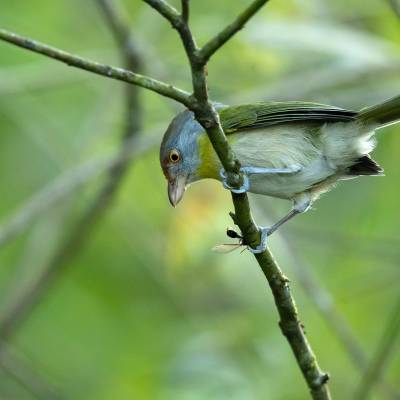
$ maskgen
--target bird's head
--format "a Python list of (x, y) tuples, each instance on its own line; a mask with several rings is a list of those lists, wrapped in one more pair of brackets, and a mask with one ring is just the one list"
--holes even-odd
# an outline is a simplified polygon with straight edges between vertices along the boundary
[(175, 207), (183, 197), (187, 185), (201, 178), (198, 173), (200, 164), (199, 137), (204, 131), (200, 124), (195, 120), (192, 112), (186, 110), (177, 115), (170, 124), (163, 138), (160, 149), (160, 161), (163, 172), (168, 182), (168, 195), (171, 204)]

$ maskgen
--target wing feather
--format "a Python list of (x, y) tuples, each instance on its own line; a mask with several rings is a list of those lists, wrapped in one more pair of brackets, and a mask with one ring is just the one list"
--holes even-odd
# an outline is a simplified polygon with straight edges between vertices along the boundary
[(320, 121), (321, 123), (330, 122), (343, 122), (355, 120), (358, 113), (353, 111), (347, 110), (332, 106), (317, 103), (297, 102), (268, 102), (254, 104), (229, 107), (222, 109), (220, 112), (221, 121), (224, 129), (227, 134), (243, 130), (258, 129), (280, 124), (294, 122), (311, 122)]

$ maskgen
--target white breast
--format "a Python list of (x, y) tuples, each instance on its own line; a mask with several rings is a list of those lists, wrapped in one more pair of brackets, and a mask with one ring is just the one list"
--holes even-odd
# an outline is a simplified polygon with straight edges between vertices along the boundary
[(232, 146), (243, 166), (249, 166), (279, 168), (289, 167), (294, 165), (303, 167), (300, 172), (291, 174), (264, 174), (250, 175), (251, 192), (287, 199), (293, 198), (295, 194), (306, 191), (315, 184), (321, 182), (347, 167), (358, 157), (372, 150), (371, 134), (362, 134), (355, 124), (336, 123), (323, 126), (319, 131), (315, 132), (315, 128), (304, 126), (285, 125), (235, 134), (237, 138)]

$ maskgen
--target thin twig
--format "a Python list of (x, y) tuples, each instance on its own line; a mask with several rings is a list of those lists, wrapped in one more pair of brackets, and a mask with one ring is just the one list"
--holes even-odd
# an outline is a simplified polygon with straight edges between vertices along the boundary
[(255, 0), (247, 9), (238, 16), (234, 22), (230, 24), (223, 30), (213, 38), (209, 42), (205, 44), (200, 53), (200, 55), (204, 61), (209, 60), (211, 56), (236, 34), (237, 32), (241, 30), (250, 19), (270, 0)]
[(172, 27), (176, 29), (180, 24), (181, 26), (181, 17), (178, 11), (168, 3), (166, 1), (162, 0), (147, 0), (146, 3), (148, 4), (156, 10), (166, 19), (171, 23)]
[(189, 21), (189, 7), (190, 9), (189, 4), (190, 0), (183, 0), (181, 1), (182, 7), (182, 13), (181, 13), (183, 21), (186, 23), (190, 22)]
[[(268, 249), (262, 253), (256, 255), (257, 260), (263, 272), (267, 279), (273, 294), (275, 302), (280, 318), (279, 324), (284, 335), (287, 339), (290, 345), (309, 388), (313, 399), (331, 399), (327, 385), (329, 377), (326, 373), (322, 372), (317, 362), (316, 358), (306, 337), (303, 330), (303, 325), (299, 318), (296, 305), (289, 286), (289, 281), (282, 272), (269, 250)], [(254, 244), (256, 239), (258, 240), (257, 230), (249, 210), (248, 199), (242, 195), (231, 195), (234, 196), (235, 211), (234, 220), (239, 226), (246, 240), (251, 240)], [(244, 197), (238, 201), (236, 197), (240, 196)]]
[(2, 40), (23, 48), (43, 55), (50, 58), (63, 62), (70, 66), (85, 70), (108, 78), (118, 80), (148, 89), (161, 95), (175, 100), (189, 107), (191, 105), (190, 94), (169, 84), (160, 81), (128, 70), (103, 64), (71, 54), (61, 50), (2, 29), (0, 29), (0, 40)]
[(360, 383), (356, 393), (355, 399), (360, 400), (364, 400), (368, 399), (374, 386), (381, 378), (390, 358), (393, 354), (392, 350), (397, 343), (400, 336), (400, 297), (394, 306), (392, 311), (389, 316), (388, 320), (381, 339)]
[[(206, 76), (206, 63), (209, 57), (231, 38), (268, 0), (256, 1), (231, 25), (210, 41), (203, 51), (198, 49), (187, 23), (176, 11), (163, 0), (144, 0), (168, 19), (179, 34), (190, 62), (194, 94), (194, 99), (185, 92), (153, 79), (127, 71), (92, 62), (5, 31), (0, 30), (0, 38), (21, 47), (34, 51), (70, 64), (76, 67), (143, 87), (179, 101), (193, 111), (198, 122), (204, 127), (221, 162), (227, 173), (229, 184), (234, 187), (240, 185), (242, 178), (239, 172), (240, 165), (230, 147), (219, 121), (219, 116), (208, 96)], [(328, 376), (320, 370), (315, 357), (303, 332), (294, 301), (289, 289), (288, 282), (270, 253), (267, 249), (256, 257), (271, 287), (280, 317), (280, 324), (282, 331), (287, 338), (314, 399), (325, 400), (331, 398), (326, 384)], [(47, 271), (34, 285), (15, 311), (15, 315), (23, 316), (48, 286), (51, 281), (81, 245), (93, 223), (108, 203), (117, 186), (126, 166), (120, 165), (113, 170), (109, 181), (105, 186), (96, 200), (49, 264)], [(253, 247), (260, 243), (259, 231), (251, 215), (247, 194), (232, 194), (235, 211), (234, 217), (242, 232), (246, 242)], [(11, 325), (6, 323), (0, 334), (7, 334), (16, 323), (14, 318)]]
[[(206, 51), (198, 49), (187, 22), (181, 18), (181, 22), (173, 24), (181, 38), (190, 63), (192, 76), (194, 96), (197, 102), (192, 105), (192, 109), (198, 122), (203, 126), (228, 176), (229, 184), (234, 187), (241, 183), (240, 164), (230, 147), (220, 123), (218, 114), (209, 99), (206, 76), (206, 63), (209, 57), (238, 31), (267, 1), (254, 2), (231, 27), (226, 29), (208, 43), (212, 43)], [(302, 325), (299, 319), (295, 303), (288, 284), (288, 280), (283, 274), (268, 248), (263, 253), (255, 255), (258, 262), (269, 284), (273, 294), (280, 318), (280, 326), (290, 345), (314, 400), (326, 400), (331, 398), (326, 384), (329, 378), (327, 374), (322, 372), (319, 367), (315, 356), (303, 331)], [(251, 214), (248, 198), (246, 194), (239, 194), (231, 193), (236, 214), (231, 214), (235, 222), (240, 228), (246, 243), (254, 247), (260, 243), (260, 234)], [(143, 0), (162, 14), (160, 9), (166, 4), (163, 0)]]
[[(10, 336), (38, 303), (54, 281), (64, 270), (69, 265), (68, 263), (82, 248), (94, 227), (109, 206), (116, 193), (129, 166), (129, 158), (125, 157), (127, 144), (140, 133), (142, 122), (142, 109), (139, 100), (139, 90), (134, 86), (126, 90), (126, 125), (120, 151), (121, 157), (117, 157), (117, 161), (110, 170), (108, 178), (86, 211), (66, 237), (41, 273), (7, 310), (0, 319), (0, 338), (3, 340)], [(126, 41), (119, 46), (124, 49), (121, 53), (128, 67), (141, 65), (137, 52), (126, 53), (134, 48), (133, 44), (128, 46)], [(111, 3), (107, 3), (109, 9), (103, 9), (111, 27), (111, 21), (115, 16), (110, 14), (114, 10)], [(107, 4), (102, 1), (101, 6)]]
[[(199, 50), (188, 25), (189, 7), (189, 1), (182, 0), (182, 15), (165, 1), (163, 0), (145, 0), (143, 1), (153, 8), (168, 20), (172, 26), (179, 34), (187, 55), (192, 71), (197, 68), (204, 68), (204, 63), (198, 58)], [(196, 75), (192, 73), (192, 78), (195, 97), (197, 99), (201, 98), (205, 102), (208, 96), (204, 97), (204, 90), (206, 89), (200, 86), (205, 83), (202, 80), (196, 79)], [(194, 103), (189, 108), (193, 110)]]

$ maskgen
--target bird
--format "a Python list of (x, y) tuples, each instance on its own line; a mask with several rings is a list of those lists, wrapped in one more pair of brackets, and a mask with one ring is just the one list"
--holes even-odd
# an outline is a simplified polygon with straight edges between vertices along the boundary
[(182, 199), (186, 189), (190, 184), (203, 179), (215, 179), (221, 181), (225, 188), (237, 193), (249, 192), (292, 201), (293, 205), (291, 211), (272, 226), (260, 228), (261, 242), (259, 246), (248, 249), (255, 253), (262, 252), (266, 247), (266, 239), (283, 224), (297, 215), (306, 212), (319, 197), (333, 188), (338, 181), (351, 179), (361, 176), (380, 176), (384, 174), (384, 170), (370, 155), (376, 145), (375, 134), (379, 129), (400, 121), (400, 95), (378, 104), (355, 111), (329, 105), (303, 101), (265, 102), (233, 106), (217, 105), (220, 122), (229, 143), (240, 164), (245, 183), (239, 188), (231, 188), (227, 181), (225, 172), (204, 128), (197, 122), (193, 113), (188, 108), (174, 117), (165, 133), (160, 146), (160, 162), (162, 170), (168, 182), (168, 194), (170, 203), (175, 207)]

